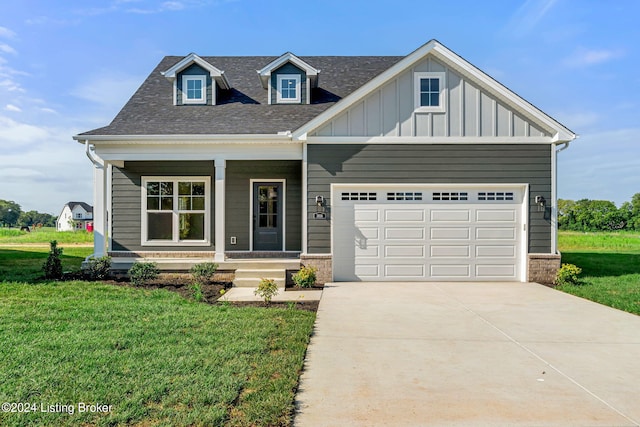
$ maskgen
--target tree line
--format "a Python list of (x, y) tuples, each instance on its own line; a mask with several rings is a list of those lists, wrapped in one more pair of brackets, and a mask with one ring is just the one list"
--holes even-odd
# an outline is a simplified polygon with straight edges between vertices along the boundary
[(630, 202), (623, 203), (619, 209), (612, 201), (582, 199), (577, 201), (561, 199), (558, 200), (558, 227), (562, 230), (585, 231), (614, 231), (619, 230), (640, 231), (640, 193), (636, 193)]
[(6, 227), (23, 226), (28, 226), (30, 227), (39, 224), (41, 224), (46, 227), (55, 227), (57, 217), (50, 214), (38, 212), (34, 210), (24, 212), (19, 204), (13, 201), (9, 201), (0, 199), (0, 226)]

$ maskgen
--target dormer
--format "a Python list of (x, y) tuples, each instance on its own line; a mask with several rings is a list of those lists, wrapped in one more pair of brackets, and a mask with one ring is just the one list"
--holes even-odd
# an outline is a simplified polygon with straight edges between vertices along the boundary
[(290, 52), (289, 51), (267, 65), (262, 69), (257, 71), (263, 87), (268, 90), (268, 104), (311, 104), (311, 89), (317, 87), (319, 70), (313, 67)]
[(194, 53), (191, 53), (167, 70), (161, 74), (173, 83), (173, 105), (215, 105), (217, 92), (218, 88), (223, 89), (230, 89), (230, 86), (223, 72)]

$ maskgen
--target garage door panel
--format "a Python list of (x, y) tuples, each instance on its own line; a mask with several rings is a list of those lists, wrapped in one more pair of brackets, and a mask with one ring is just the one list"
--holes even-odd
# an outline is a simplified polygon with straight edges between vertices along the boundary
[(491, 258), (500, 257), (502, 258), (506, 257), (515, 259), (516, 255), (516, 245), (494, 245), (490, 246), (484, 245), (476, 245), (476, 258)]
[(476, 209), (476, 222), (513, 222), (515, 223), (517, 215), (515, 209), (502, 210)]
[(385, 276), (399, 278), (424, 278), (425, 276), (424, 272), (425, 266), (422, 264), (418, 265), (408, 264), (386, 264), (385, 267)]
[(445, 222), (470, 222), (471, 213), (468, 209), (460, 210), (452, 210), (432, 209), (430, 217), (432, 223)]
[(390, 258), (416, 258), (424, 259), (425, 253), (425, 249), (424, 245), (385, 245), (385, 257)]
[(408, 227), (404, 228), (396, 227), (386, 227), (385, 230), (385, 238), (392, 240), (424, 240), (424, 228), (420, 227)]
[(379, 278), (379, 264), (359, 264), (355, 266), (355, 276), (362, 278)]
[(466, 227), (454, 228), (450, 227), (446, 228), (442, 227), (432, 227), (431, 229), (430, 236), (431, 240), (469, 240), (471, 234), (470, 229)]
[(387, 223), (412, 221), (423, 222), (425, 213), (423, 209), (416, 210), (414, 209), (406, 210), (385, 210), (385, 220)]
[(470, 265), (466, 264), (431, 264), (430, 269), (431, 277), (436, 278), (466, 278), (470, 277)]
[(476, 230), (476, 240), (511, 240), (516, 241), (516, 232), (515, 228), (511, 227), (477, 227)]
[(379, 254), (379, 247), (376, 245), (364, 245), (360, 246), (356, 246), (355, 251), (355, 256), (358, 257), (375, 257), (377, 258)]
[(516, 272), (515, 265), (491, 265), (484, 264), (480, 265), (476, 265), (476, 277), (489, 279), (492, 278), (510, 278), (515, 277)]
[(431, 245), (430, 250), (430, 254), (431, 258), (470, 258), (471, 252), (471, 248), (467, 245)]
[(363, 237), (367, 239), (378, 239), (379, 237), (379, 231), (378, 227), (358, 227), (358, 235), (359, 233), (361, 237)]
[(379, 210), (371, 210), (357, 209), (354, 216), (356, 223), (361, 222), (379, 222)]

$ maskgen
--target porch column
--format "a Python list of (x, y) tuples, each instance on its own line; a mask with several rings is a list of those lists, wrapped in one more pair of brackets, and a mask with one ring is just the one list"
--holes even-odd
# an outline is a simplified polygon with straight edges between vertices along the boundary
[(106, 200), (106, 166), (95, 164), (93, 173), (94, 175), (94, 189), (93, 212), (93, 219), (94, 229), (93, 233), (94, 241), (94, 257), (101, 257), (106, 255), (106, 240), (107, 232), (106, 211), (107, 207)]
[(215, 255), (214, 261), (222, 263), (225, 259), (225, 242), (226, 238), (225, 233), (225, 176), (226, 160), (222, 158), (215, 158), (215, 189), (214, 187), (215, 200)]

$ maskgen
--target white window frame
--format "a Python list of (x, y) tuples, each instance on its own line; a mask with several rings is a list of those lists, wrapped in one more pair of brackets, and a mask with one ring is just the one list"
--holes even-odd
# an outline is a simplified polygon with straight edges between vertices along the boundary
[[(182, 75), (182, 104), (207, 104), (207, 79), (206, 75)], [(187, 94), (187, 85), (189, 80), (197, 80), (201, 81), (202, 86), (201, 97), (197, 99), (188, 99)]]
[[(278, 74), (277, 77), (277, 103), (301, 103), (301, 76), (298, 74)], [(282, 80), (295, 80), (296, 84), (296, 98), (282, 98)]]
[[(210, 210), (211, 200), (211, 176), (143, 176), (141, 182), (141, 246), (210, 246), (211, 242), (210, 238), (211, 234), (211, 214)], [(179, 240), (179, 213), (181, 212), (178, 208), (178, 198), (177, 183), (186, 181), (193, 182), (197, 181), (205, 183), (205, 207), (204, 211), (200, 210), (188, 211), (196, 213), (204, 213), (204, 240)], [(173, 207), (172, 211), (161, 211), (161, 212), (172, 212), (172, 240), (148, 240), (147, 201), (147, 183), (155, 181), (168, 182), (174, 182)]]
[[(446, 112), (446, 103), (447, 99), (445, 90), (446, 86), (446, 73), (442, 72), (414, 72), (414, 106), (416, 112)], [(421, 80), (426, 78), (439, 80), (439, 106), (421, 106), (421, 95), (420, 91), (421, 85)]]

